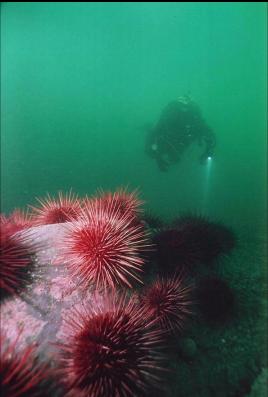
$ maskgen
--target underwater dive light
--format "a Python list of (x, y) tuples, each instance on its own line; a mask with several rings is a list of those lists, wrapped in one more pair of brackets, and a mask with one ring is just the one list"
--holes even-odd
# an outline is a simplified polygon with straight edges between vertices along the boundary
[(206, 165), (204, 169), (204, 183), (203, 198), (203, 202), (202, 209), (204, 213), (208, 212), (209, 206), (209, 196), (211, 185), (211, 177), (212, 161), (212, 157), (210, 154), (206, 159)]

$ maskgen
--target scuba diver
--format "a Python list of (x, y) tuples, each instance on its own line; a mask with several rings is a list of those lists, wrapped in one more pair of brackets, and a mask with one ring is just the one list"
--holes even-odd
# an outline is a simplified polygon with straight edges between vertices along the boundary
[(196, 141), (201, 146), (205, 146), (199, 161), (204, 164), (212, 156), (215, 145), (215, 136), (212, 130), (206, 123), (197, 104), (188, 96), (183, 96), (169, 103), (164, 109), (157, 124), (152, 128), (149, 129), (146, 141), (146, 153), (151, 157), (155, 159), (161, 171), (167, 171), (170, 165), (178, 163), (187, 148)]

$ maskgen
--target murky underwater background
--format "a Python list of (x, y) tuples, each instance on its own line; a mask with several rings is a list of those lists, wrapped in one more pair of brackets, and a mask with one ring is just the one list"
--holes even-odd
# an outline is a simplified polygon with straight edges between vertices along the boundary
[[(256, 308), (263, 296), (258, 296), (264, 273), (267, 219), (267, 92), (267, 26), (266, 3), (197, 3), (117, 3), (44, 3), (14, 2), (1, 4), (1, 211), (7, 213), (17, 207), (23, 208), (48, 192), (52, 195), (60, 190), (67, 191), (71, 189), (80, 195), (94, 194), (98, 188), (113, 190), (120, 186), (129, 186), (130, 190), (137, 188), (146, 203), (145, 208), (166, 219), (188, 211), (204, 214), (213, 219), (222, 221), (238, 233), (242, 249), (234, 254), (232, 265), (220, 268), (219, 272), (243, 298), (242, 309), (232, 329), (214, 329), (212, 337), (205, 328), (191, 330), (188, 337), (197, 343), (197, 358), (192, 366), (187, 363), (179, 367), (180, 379), (170, 395), (186, 397), (239, 397), (248, 395), (251, 385), (264, 368), (268, 376), (267, 362), (260, 359), (265, 325), (264, 319), (255, 327), (260, 317)], [(209, 167), (198, 163), (199, 149), (194, 144), (185, 154), (182, 161), (165, 172), (160, 172), (154, 160), (145, 154), (146, 125), (157, 121), (162, 110), (171, 101), (184, 94), (190, 94), (202, 110), (204, 117), (215, 133), (217, 140), (215, 155)], [(223, 375), (222, 368), (227, 362), (227, 372)], [(189, 380), (193, 374), (196, 384)], [(198, 372), (198, 368), (204, 368), (204, 373)]]
[[(98, 187), (113, 189), (121, 184), (139, 188), (150, 209), (164, 215), (171, 215), (176, 212), (191, 209), (199, 210), (222, 219), (251, 229), (265, 226), (266, 162), (266, 22), (265, 3), (111, 3), (53, 3), (26, 3), (2, 4), (2, 143), (2, 207), (5, 212), (32, 202), (34, 197), (70, 188), (82, 194), (95, 192)], [(188, 92), (200, 106), (207, 121), (217, 136), (216, 154), (208, 181), (206, 168), (199, 165), (194, 146), (179, 165), (172, 167), (168, 173), (160, 173), (154, 161), (145, 155), (144, 148), (145, 135), (144, 124), (156, 122), (163, 108), (170, 101)]]

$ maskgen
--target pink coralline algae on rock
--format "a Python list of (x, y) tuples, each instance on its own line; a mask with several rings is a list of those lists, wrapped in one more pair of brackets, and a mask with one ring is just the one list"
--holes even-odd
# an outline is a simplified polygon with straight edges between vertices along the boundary
[(8, 298), (3, 300), (1, 306), (1, 329), (6, 335), (10, 343), (14, 342), (20, 332), (20, 340), (15, 349), (20, 350), (24, 348), (30, 343), (36, 343), (38, 351), (44, 361), (50, 360), (54, 357), (56, 336), (62, 321), (62, 312), (70, 308), (86, 296), (90, 300), (90, 293), (81, 290), (76, 284), (74, 279), (70, 277), (64, 264), (55, 266), (54, 261), (57, 254), (58, 245), (65, 232), (65, 224), (54, 224), (35, 227), (19, 233), (20, 239), (30, 234), (32, 239), (35, 243), (37, 248), (34, 259), (34, 271), (31, 275), (30, 283), (18, 296)]

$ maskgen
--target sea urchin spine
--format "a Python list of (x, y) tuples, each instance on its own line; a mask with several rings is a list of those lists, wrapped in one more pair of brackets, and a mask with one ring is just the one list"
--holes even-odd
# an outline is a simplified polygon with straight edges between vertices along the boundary
[(35, 345), (30, 345), (22, 351), (17, 351), (17, 348), (19, 336), (14, 342), (10, 344), (4, 334), (0, 335), (1, 351), (0, 379), (1, 383), (1, 396), (12, 397), (41, 396), (39, 397), (46, 395), (40, 391), (40, 382), (44, 380), (48, 372), (48, 370), (46, 366), (37, 362), (37, 358), (35, 352)]

